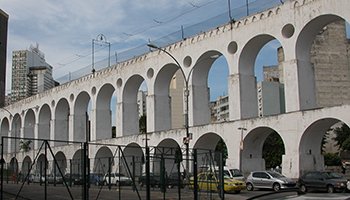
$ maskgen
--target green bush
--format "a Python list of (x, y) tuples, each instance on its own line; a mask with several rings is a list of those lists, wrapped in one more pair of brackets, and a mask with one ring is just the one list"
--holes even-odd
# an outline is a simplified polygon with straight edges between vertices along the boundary
[(336, 153), (328, 153), (324, 154), (324, 159), (325, 165), (330, 166), (337, 166), (341, 165), (341, 161), (340, 156)]

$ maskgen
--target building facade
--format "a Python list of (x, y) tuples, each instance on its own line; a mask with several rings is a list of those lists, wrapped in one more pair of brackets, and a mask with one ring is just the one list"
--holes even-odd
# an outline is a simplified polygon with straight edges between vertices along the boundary
[(7, 48), (8, 20), (9, 16), (2, 10), (0, 8), (0, 107), (2, 107), (5, 105), (6, 85), (6, 64)]
[(38, 49), (38, 46), (34, 47), (31, 46), (29, 50), (23, 50), (13, 51), (12, 60), (12, 78), (11, 101), (15, 102), (28, 97), (44, 91), (45, 90), (55, 87), (55, 82), (52, 76), (52, 67), (45, 60), (44, 54)]

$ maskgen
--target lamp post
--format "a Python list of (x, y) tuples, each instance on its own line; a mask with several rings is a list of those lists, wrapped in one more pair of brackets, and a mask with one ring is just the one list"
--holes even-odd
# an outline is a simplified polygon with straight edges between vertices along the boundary
[(174, 56), (167, 51), (155, 45), (151, 44), (147, 44), (148, 47), (152, 48), (157, 49), (165, 53), (173, 59), (179, 68), (184, 78), (185, 84), (185, 89), (184, 93), (185, 101), (185, 114), (184, 112), (185, 118), (185, 122), (186, 136), (185, 140), (186, 140), (185, 144), (186, 148), (186, 173), (190, 172), (189, 171), (189, 141), (190, 137), (189, 128), (189, 119), (188, 115), (189, 103), (188, 98), (189, 100), (189, 91), (188, 86), (189, 78), (191, 74), (192, 70), (190, 72), (187, 76), (179, 63)]
[(243, 132), (247, 130), (247, 129), (243, 127), (240, 127), (237, 129), (241, 131), (240, 140), (240, 148), (239, 163), (239, 168), (242, 172), (242, 160), (243, 144)]
[(94, 51), (95, 53), (94, 48), (95, 44), (106, 45), (108, 45), (109, 50), (108, 61), (108, 67), (110, 67), (110, 49), (111, 43), (107, 41), (107, 39), (104, 34), (101, 34), (97, 35), (96, 39), (92, 39), (92, 73), (94, 74), (96, 70), (95, 71), (94, 62)]
[(248, 0), (246, 0), (246, 13), (248, 17), (249, 15), (249, 4)]

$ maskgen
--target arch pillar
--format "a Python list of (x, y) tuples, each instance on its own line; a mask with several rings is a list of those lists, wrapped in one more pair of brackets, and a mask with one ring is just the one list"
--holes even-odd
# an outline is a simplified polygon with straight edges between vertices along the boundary
[[(50, 132), (49, 136), (50, 140), (54, 140), (55, 138), (55, 133), (56, 135), (55, 130), (55, 120), (53, 116), (52, 119), (49, 121), (50, 125)], [(55, 145), (53, 141), (51, 141), (50, 144), (50, 146), (54, 146)]]
[(147, 98), (147, 132), (151, 132), (158, 131), (167, 130), (171, 129), (171, 100), (169, 95), (167, 94), (160, 94), (156, 95), (152, 94), (148, 94), (146, 98)]
[(70, 141), (74, 141), (74, 113), (72, 114), (71, 112), (68, 117), (68, 140)]
[(239, 74), (231, 74), (228, 79), (229, 79), (228, 91), (229, 97), (229, 106), (230, 120), (244, 119), (258, 116), (258, 108), (256, 88), (256, 77), (253, 75), (247, 75), (237, 73)]
[(136, 114), (135, 116), (135, 113), (139, 113), (138, 110), (138, 106), (137, 102), (122, 102), (122, 108), (123, 106), (122, 113), (123, 117), (121, 118), (123, 122), (122, 126), (123, 132), (123, 136), (128, 135), (135, 135), (139, 133), (139, 129), (138, 124), (139, 124), (138, 117), (140, 115)]
[[(98, 131), (100, 135), (101, 133), (99, 132), (104, 132), (104, 129), (107, 127), (102, 127), (96, 128), (98, 127), (97, 122), (97, 116), (98, 118), (96, 108), (92, 108), (90, 112), (91, 115), (90, 120), (91, 124), (90, 122), (90, 141), (96, 141), (97, 139), (97, 133)], [(107, 120), (106, 118), (105, 120)], [(110, 117), (109, 118), (110, 120)]]
[[(210, 123), (211, 117), (209, 102), (210, 102), (209, 90), (207, 86), (205, 85), (191, 85), (188, 87), (190, 95), (189, 94), (188, 103), (189, 107), (188, 108), (189, 126), (203, 125), (206, 124)], [(186, 103), (184, 98), (184, 109), (186, 109)]]
[(121, 102), (117, 102), (116, 109), (116, 110), (120, 111), (115, 113), (118, 115), (115, 117), (119, 120), (116, 120), (116, 137), (122, 137), (123, 135), (123, 128), (124, 124), (123, 115), (124, 110), (123, 109), (123, 103)]
[(289, 112), (309, 109), (316, 108), (315, 86), (314, 75), (314, 70), (310, 62), (308, 61), (299, 60), (295, 59), (291, 59), (282, 63), (285, 88), (285, 94), (286, 112)]
[[(36, 123), (34, 125), (34, 138), (36, 139), (40, 138), (38, 136), (39, 129), (39, 125), (40, 124)], [(37, 149), (38, 147), (38, 140), (34, 140), (33, 145), (34, 145), (34, 149)]]

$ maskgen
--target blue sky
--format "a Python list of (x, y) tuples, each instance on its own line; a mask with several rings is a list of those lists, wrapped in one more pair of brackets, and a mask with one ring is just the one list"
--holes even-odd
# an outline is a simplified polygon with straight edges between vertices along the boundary
[[(228, 0), (178, 0), (174, 1), (168, 0), (102, 0), (98, 1), (90, 0), (63, 0), (59, 1), (47, 0), (0, 0), (0, 8), (9, 14), (8, 48), (7, 55), (7, 92), (10, 92), (11, 58), (13, 50), (28, 49), (30, 45), (39, 44), (39, 49), (45, 53), (46, 61), (53, 66), (54, 77), (57, 78), (87, 66), (91, 64), (92, 39), (103, 33), (111, 44), (111, 61), (115, 61), (114, 54), (146, 43), (179, 30), (181, 26), (187, 27), (228, 11)], [(224, 59), (219, 59), (214, 65), (209, 74), (209, 85), (211, 89), (211, 100), (220, 95), (224, 95), (227, 91), (227, 80), (221, 81), (223, 76), (227, 77), (228, 72)], [(109, 57), (105, 47), (97, 45), (95, 49), (95, 60)], [(231, 8), (242, 8), (247, 0), (231, 0)], [(277, 60), (272, 57), (266, 64), (275, 64)], [(244, 8), (240, 11), (245, 12)]]

